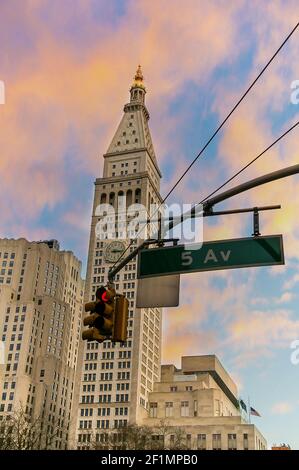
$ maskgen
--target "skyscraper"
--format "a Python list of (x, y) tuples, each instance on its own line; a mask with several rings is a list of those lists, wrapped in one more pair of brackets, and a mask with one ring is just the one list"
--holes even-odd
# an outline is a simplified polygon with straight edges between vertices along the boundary
[(84, 283), (81, 277), (81, 263), (71, 251), (60, 251), (58, 241), (29, 242), (23, 238), (17, 239), (0, 239), (0, 338), (4, 347), (4, 364), (0, 364), (0, 421), (5, 420), (9, 415), (22, 409), (27, 419), (32, 422), (39, 422), (39, 439), (35, 441), (34, 447), (63, 449), (67, 447), (74, 396), (75, 378), (78, 355), (83, 299)]
[[(125, 344), (113, 344), (110, 340), (103, 343), (89, 342), (84, 344), (81, 382), (79, 393), (77, 433), (78, 448), (84, 448), (93, 436), (99, 439), (104, 430), (121, 427), (129, 423), (139, 423), (147, 416), (148, 402), (148, 394), (153, 388), (153, 383), (159, 380), (160, 374), (161, 342), (161, 309), (136, 309), (135, 304), (137, 284), (136, 273), (136, 260), (132, 260), (116, 277), (116, 290), (125, 294), (129, 301), (128, 337)], [(120, 218), (119, 202), (121, 197), (126, 197), (126, 208), (134, 204), (142, 204), (149, 214), (151, 204), (158, 204), (162, 200), (159, 192), (161, 175), (157, 162), (148, 125), (149, 113), (145, 104), (146, 90), (143, 81), (143, 74), (139, 65), (130, 90), (130, 102), (124, 106), (124, 114), (107, 151), (104, 155), (103, 177), (96, 178), (90, 237), (85, 294), (85, 302), (93, 299), (98, 286), (106, 282), (108, 272), (129, 243), (129, 239), (135, 232), (126, 233), (121, 222), (108, 239), (101, 240), (96, 236), (97, 225), (100, 221), (97, 208), (101, 204), (109, 204), (115, 208), (116, 219)], [(117, 246), (113, 240), (118, 239)], [(131, 248), (136, 247), (136, 241)]]

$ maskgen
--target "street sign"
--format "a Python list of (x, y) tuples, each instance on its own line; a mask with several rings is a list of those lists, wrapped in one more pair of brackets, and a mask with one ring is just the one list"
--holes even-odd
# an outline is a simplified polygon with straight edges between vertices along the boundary
[(146, 278), (138, 280), (136, 303), (136, 308), (175, 307), (179, 305), (180, 283), (180, 275), (172, 275), (170, 276), (163, 276), (163, 278), (155, 277)]
[(190, 246), (178, 245), (178, 246), (147, 249), (140, 251), (138, 261), (138, 278), (142, 278), (203, 271), (248, 267), (278, 265), (284, 264), (283, 242), (282, 235), (274, 235), (272, 236), (264, 236), (204, 242), (199, 249), (190, 249)]

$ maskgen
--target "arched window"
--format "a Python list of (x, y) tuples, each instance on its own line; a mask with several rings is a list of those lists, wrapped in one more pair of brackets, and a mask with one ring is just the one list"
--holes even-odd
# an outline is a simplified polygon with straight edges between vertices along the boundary
[(130, 190), (132, 189), (128, 190), (126, 195), (126, 199), (127, 209), (131, 204), (132, 206), (132, 190)]
[(115, 193), (113, 192), (112, 191), (109, 195), (109, 205), (110, 203), (113, 207), (114, 206), (115, 200)]
[(123, 199), (125, 195), (124, 193), (125, 192), (121, 190), (119, 191), (118, 192), (118, 200), (117, 205), (118, 203), (118, 208), (120, 211), (121, 213), (124, 209), (125, 211), (125, 203), (124, 199)]
[(135, 203), (140, 203), (141, 201), (141, 192), (140, 188), (137, 188), (135, 191)]

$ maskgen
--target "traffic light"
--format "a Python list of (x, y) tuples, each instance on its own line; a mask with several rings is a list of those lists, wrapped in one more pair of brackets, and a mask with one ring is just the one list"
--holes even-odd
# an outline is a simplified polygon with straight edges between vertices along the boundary
[(117, 294), (113, 288), (106, 288), (102, 286), (96, 290), (96, 300), (85, 304), (85, 310), (91, 314), (84, 318), (83, 323), (86, 326), (90, 326), (88, 330), (83, 331), (82, 336), (83, 340), (103, 342), (106, 339), (110, 339), (115, 342), (122, 342), (126, 341), (127, 335), (128, 302), (124, 295)]
[(115, 305), (113, 323), (113, 331), (112, 340), (116, 342), (122, 342), (126, 341), (127, 337), (127, 331), (128, 309), (128, 301), (124, 295), (117, 295), (115, 301)]
[(83, 321), (84, 326), (89, 326), (88, 330), (83, 331), (82, 336), (83, 340), (103, 342), (106, 338), (112, 336), (113, 318), (115, 299), (115, 289), (107, 289), (103, 286), (102, 286), (96, 290), (96, 300), (93, 302), (89, 302), (85, 304), (85, 311), (90, 313)]

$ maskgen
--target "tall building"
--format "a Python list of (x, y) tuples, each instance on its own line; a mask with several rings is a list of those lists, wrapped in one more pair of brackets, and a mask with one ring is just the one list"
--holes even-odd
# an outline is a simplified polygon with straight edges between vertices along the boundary
[(22, 238), (17, 240), (11, 239), (0, 239), (0, 337), (4, 346), (4, 364), (0, 364), (0, 420), (5, 419), (9, 414), (21, 409), (33, 421), (38, 419), (41, 423), (41, 434), (40, 447), (64, 449), (68, 442), (74, 396), (75, 378), (78, 355), (82, 314), (84, 283), (81, 277), (81, 262), (69, 251), (60, 251), (58, 242), (54, 240), (39, 242), (29, 242)]
[[(176, 432), (178, 428), (185, 432), (186, 440), (183, 444), (191, 449), (206, 450), (267, 450), (267, 442), (255, 425), (248, 422), (246, 418), (240, 413), (237, 389), (236, 385), (215, 355), (207, 355), (203, 356), (183, 356), (181, 369), (177, 369), (174, 365), (162, 365), (161, 381), (154, 384), (154, 389), (149, 395), (149, 416), (142, 423), (158, 431), (153, 437), (157, 440), (162, 439), (166, 448), (172, 448), (176, 438)], [(162, 422), (167, 423), (168, 430), (167, 435), (159, 434)]]
[[(131, 423), (138, 423), (147, 414), (148, 404), (148, 395), (153, 389), (154, 382), (159, 380), (160, 374), (161, 340), (161, 309), (136, 309), (135, 304), (137, 283), (136, 274), (136, 260), (132, 260), (116, 277), (116, 290), (125, 294), (129, 301), (128, 338), (125, 344), (114, 344), (109, 341), (103, 343), (91, 342), (84, 344), (83, 359), (78, 411), (77, 436), (78, 447), (81, 448), (93, 436), (99, 437), (102, 429), (111, 429)], [(139, 66), (130, 90), (130, 102), (124, 106), (124, 114), (104, 158), (103, 178), (96, 178), (90, 237), (86, 282), (85, 301), (89, 301), (94, 298), (96, 288), (107, 281), (108, 272), (123, 250), (128, 246), (129, 238), (136, 235), (135, 230), (125, 233), (122, 226), (112, 229), (108, 239), (102, 241), (97, 237), (96, 232), (100, 219), (97, 208), (100, 204), (110, 204), (116, 210), (116, 218), (121, 218), (123, 210), (118, 203), (121, 196), (126, 197), (126, 207), (141, 203), (149, 213), (151, 204), (158, 204), (161, 200), (159, 192), (161, 175), (156, 158), (148, 125), (149, 113), (145, 104), (145, 90), (142, 72)], [(118, 238), (117, 244), (111, 240)], [(131, 250), (137, 245), (133, 243)]]

